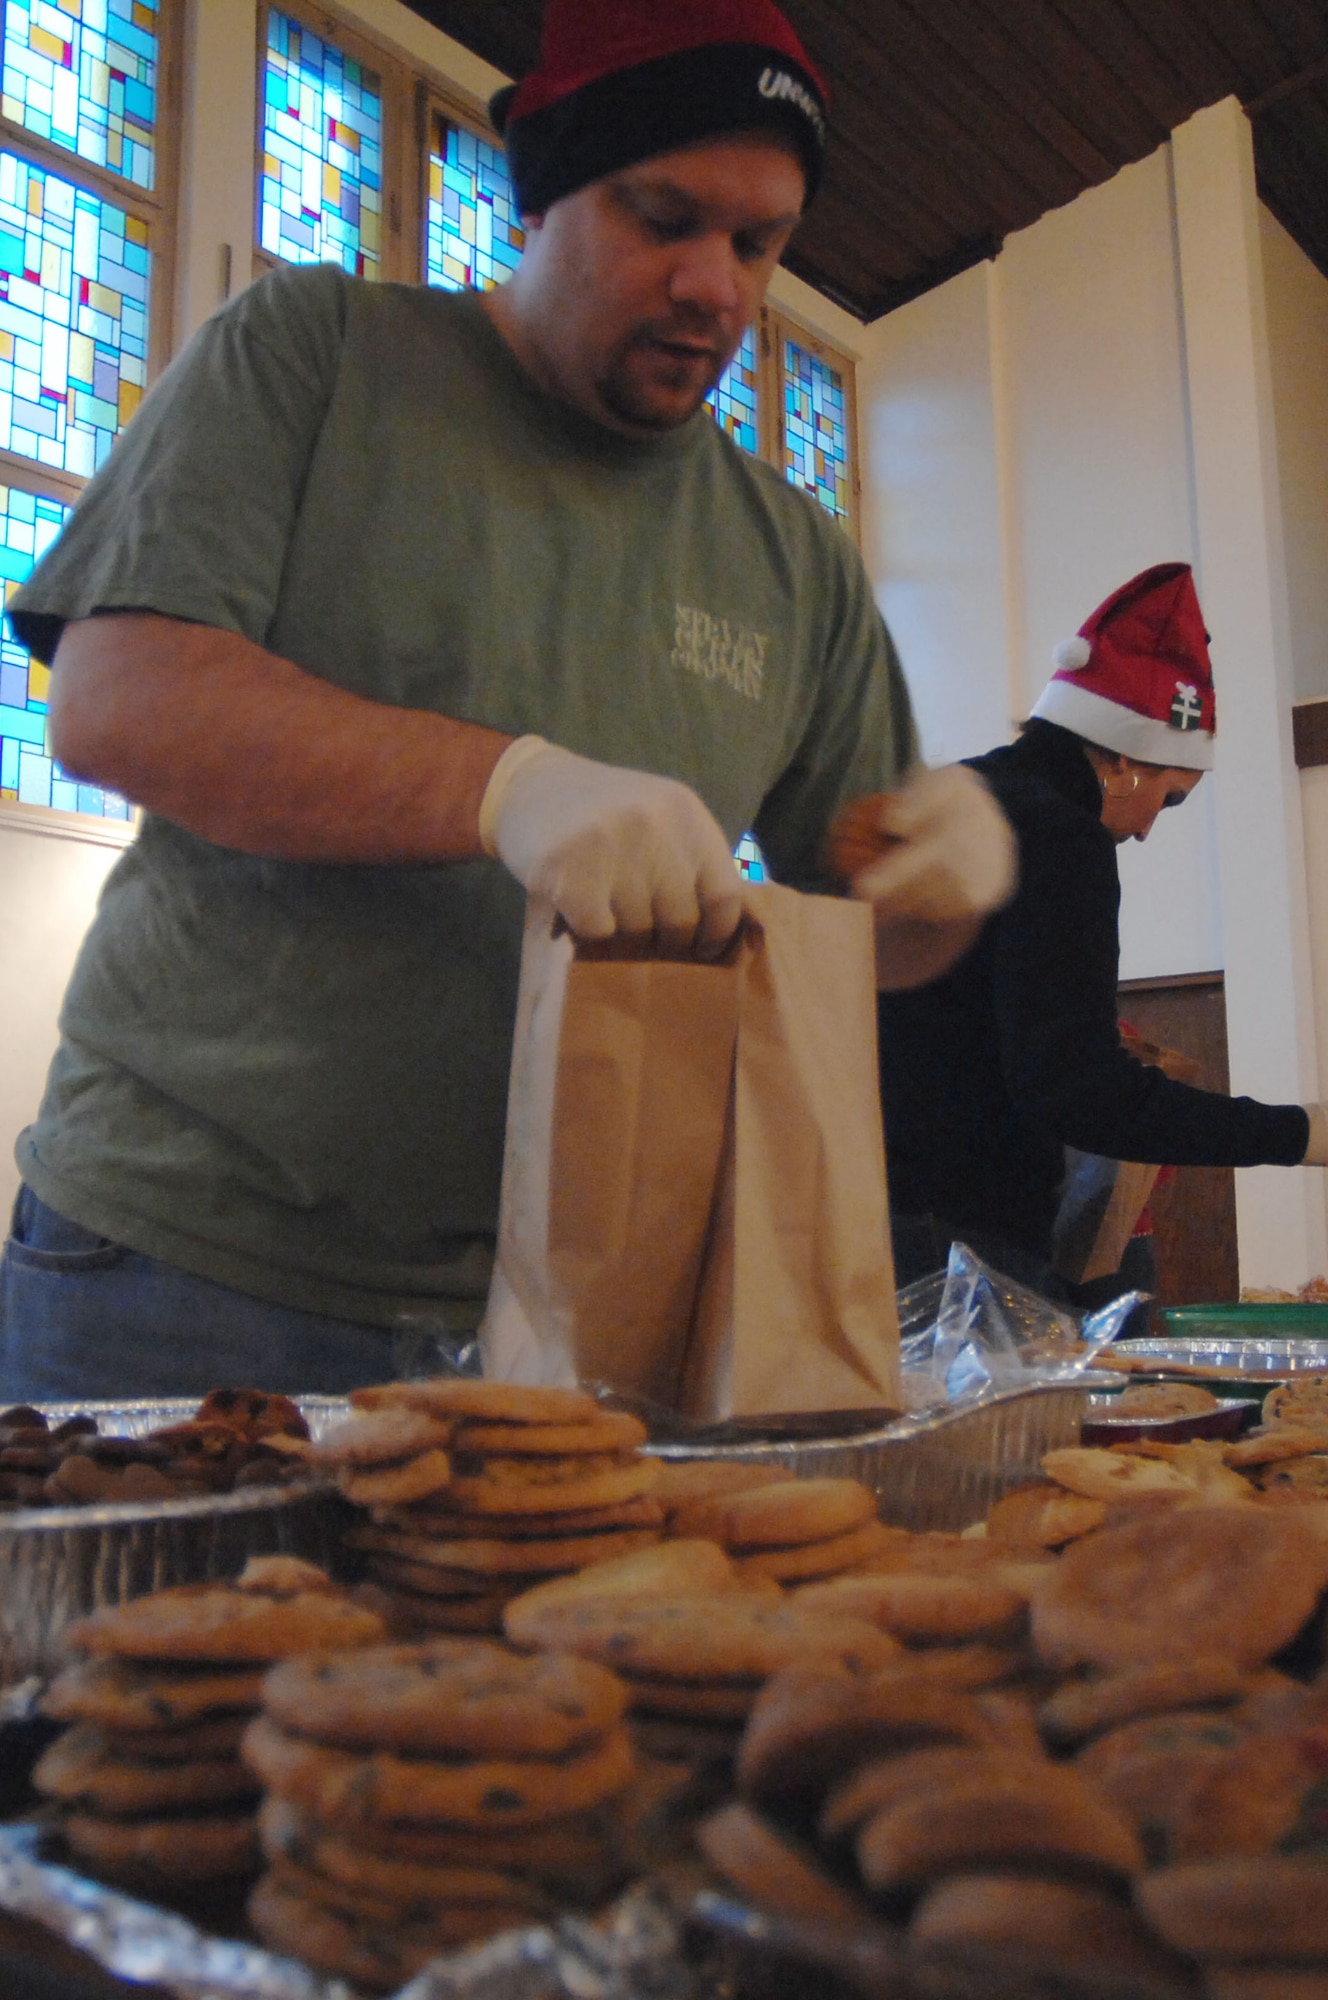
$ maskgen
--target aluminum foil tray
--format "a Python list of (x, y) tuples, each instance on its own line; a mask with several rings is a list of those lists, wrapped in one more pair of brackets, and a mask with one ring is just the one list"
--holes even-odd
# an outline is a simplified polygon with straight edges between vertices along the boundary
[(881, 1519), (914, 1530), (960, 1530), (983, 1518), (995, 1501), (1016, 1487), (1042, 1477), (1039, 1461), (1047, 1450), (1077, 1444), (1091, 1389), (1101, 1381), (1096, 1374), (1090, 1381), (1053, 1383), (999, 1392), (967, 1408), (899, 1419), (877, 1431), (845, 1439), (712, 1446), (664, 1443), (651, 1448), (664, 1459), (681, 1460), (717, 1458), (789, 1466), (801, 1477), (855, 1477), (877, 1494)]
[[(303, 1483), (287, 1487), (250, 1487), (231, 1493), (163, 1501), (21, 1509), (0, 1513), (0, 1689), (50, 1671), (58, 1663), (64, 1627), (87, 1612), (172, 1585), (237, 1573), (250, 1554), (292, 1553), (329, 1567), (337, 1554), (344, 1514), (339, 1494), (325, 1485)], [(199, 1399), (170, 1398), (120, 1403), (92, 1401), (41, 1406), (53, 1426), (80, 1412), (92, 1415), (104, 1435), (134, 1436), (193, 1416)], [(312, 1396), (298, 1400), (315, 1438), (349, 1408), (343, 1397)]]
[(1157, 1359), (1160, 1369), (1174, 1363), (1215, 1369), (1233, 1377), (1250, 1376), (1279, 1379), (1301, 1372), (1328, 1372), (1328, 1340), (1266, 1335), (1247, 1335), (1221, 1338), (1130, 1338), (1114, 1342), (1113, 1352), (1123, 1355)]

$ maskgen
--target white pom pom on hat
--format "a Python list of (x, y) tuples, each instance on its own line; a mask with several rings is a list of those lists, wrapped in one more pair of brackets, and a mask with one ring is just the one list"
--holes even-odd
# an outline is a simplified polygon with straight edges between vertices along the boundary
[(1091, 657), (1091, 645), (1087, 639), (1078, 635), (1058, 643), (1053, 651), (1053, 662), (1058, 671), (1069, 672), (1076, 671), (1087, 666)]

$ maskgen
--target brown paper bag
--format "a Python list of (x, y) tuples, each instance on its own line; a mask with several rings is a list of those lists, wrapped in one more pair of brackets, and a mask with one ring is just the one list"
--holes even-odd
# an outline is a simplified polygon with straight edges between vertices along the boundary
[(683, 1405), (693, 1414), (719, 1416), (899, 1405), (899, 1336), (888, 1222), (886, 1170), (878, 1081), (873, 924), (867, 906), (764, 884), (747, 892), (762, 933), (745, 938), (741, 951), (742, 988), (729, 1139), (690, 1349)]
[(523, 948), (495, 1280), (480, 1337), (487, 1375), (530, 1382), (598, 1381), (700, 1417), (896, 1404), (898, 1349), (877, 1074), (872, 923), (866, 907), (766, 886), (747, 891), (760, 923), (720, 965), (649, 960), (552, 936), (552, 911), (532, 903)]
[(524, 938), (509, 1101), (496, 1270), (480, 1338), (486, 1375), (528, 1382), (594, 1381), (677, 1408), (696, 1289), (719, 1170), (736, 1037), (740, 978), (736, 951), (721, 965), (647, 959), (608, 948), (576, 947), (566, 933), (555, 938), (552, 907), (531, 901)]

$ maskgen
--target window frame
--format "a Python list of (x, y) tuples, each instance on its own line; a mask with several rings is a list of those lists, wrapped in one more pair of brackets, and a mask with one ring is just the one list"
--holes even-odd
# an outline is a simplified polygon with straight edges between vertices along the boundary
[(763, 442), (762, 456), (785, 478), (785, 398), (784, 341), (788, 339), (838, 374), (844, 387), (848, 461), (849, 506), (847, 519), (839, 523), (857, 547), (861, 547), (860, 453), (858, 432), (855, 364), (853, 358), (813, 331), (786, 310), (766, 304), (761, 309), (760, 350), (764, 366), (757, 404), (765, 403), (762, 428)]
[[(0, 149), (96, 196), (147, 226), (152, 275), (148, 312), (145, 394), (170, 360), (174, 338), (179, 186), (182, 142), (185, 0), (158, 0), (158, 48), (153, 189), (147, 189), (0, 113)], [(123, 820), (6, 798), (0, 800), (0, 826), (120, 847), (128, 845), (137, 834), (140, 812), (131, 802), (129, 817)], [(90, 483), (86, 476), (51, 467), (6, 447), (0, 447), (0, 483), (71, 507)]]

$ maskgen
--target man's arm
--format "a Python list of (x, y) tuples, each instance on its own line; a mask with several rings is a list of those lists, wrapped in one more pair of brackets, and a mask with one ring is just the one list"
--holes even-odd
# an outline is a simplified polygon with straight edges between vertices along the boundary
[(118, 613), (76, 621), (64, 627), (54, 662), (51, 689), (51, 747), (66, 770), (115, 790), (212, 843), (299, 863), (410, 864), (479, 857), (478, 810), (494, 766), (512, 739), (495, 730), (426, 712), (378, 704), (329, 684), (233, 632), (147, 613)]
[(71, 622), (60, 637), (52, 677), (51, 735), (55, 754), (69, 771), (113, 788), (193, 833), (222, 846), (293, 862), (372, 864), (438, 863), (495, 854), (531, 894), (547, 900), (579, 937), (653, 933), (664, 949), (708, 955), (724, 949), (742, 917), (741, 885), (724, 835), (698, 797), (675, 779), (605, 765), (529, 736), (519, 738), (433, 713), (377, 703), (339, 689), (230, 630), (128, 611)]

